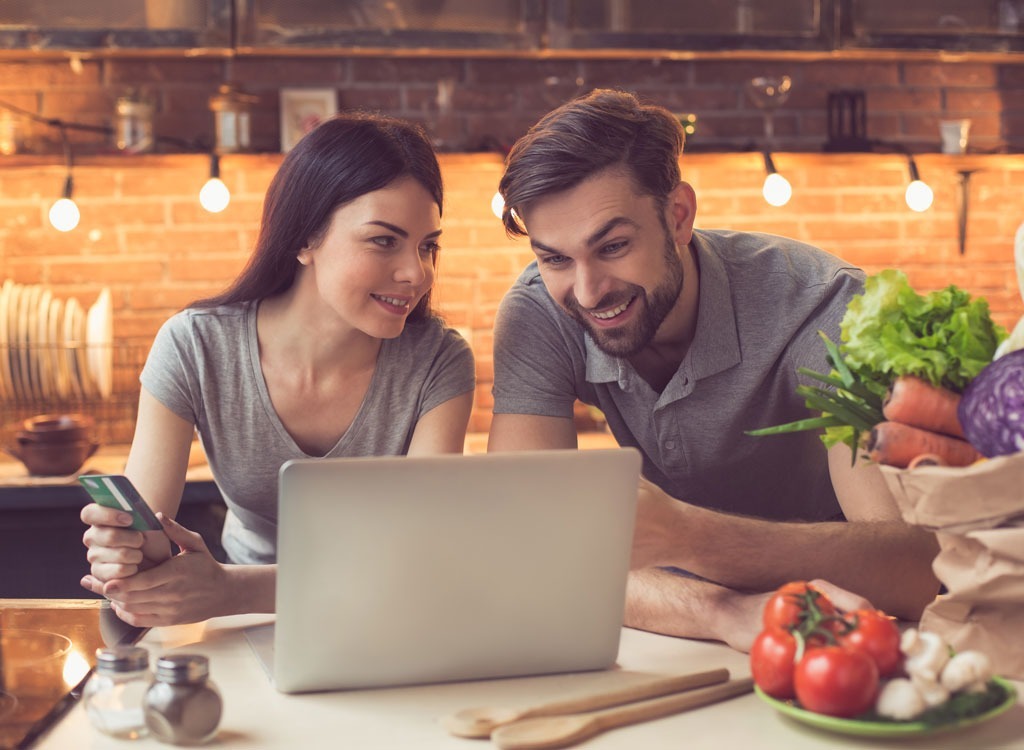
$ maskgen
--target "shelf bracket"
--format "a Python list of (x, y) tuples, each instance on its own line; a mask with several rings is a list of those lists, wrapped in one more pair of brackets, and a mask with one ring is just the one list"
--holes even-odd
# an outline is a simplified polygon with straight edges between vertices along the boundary
[(971, 176), (975, 170), (962, 170), (957, 173), (959, 178), (958, 183), (959, 188), (958, 193), (957, 209), (958, 227), (958, 235), (959, 251), (960, 255), (964, 255), (966, 248), (966, 235), (969, 201), (969, 184)]

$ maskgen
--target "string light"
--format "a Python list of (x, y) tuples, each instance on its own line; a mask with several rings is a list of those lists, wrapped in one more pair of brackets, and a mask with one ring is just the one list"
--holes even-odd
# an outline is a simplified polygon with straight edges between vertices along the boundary
[(921, 180), (917, 166), (912, 155), (907, 155), (910, 180), (905, 193), (905, 201), (910, 209), (917, 212), (927, 211), (933, 203), (934, 193), (930, 186)]
[(500, 192), (495, 192), (491, 200), (490, 207), (492, 212), (497, 218), (501, 219), (503, 215), (504, 205), (504, 200)]
[[(0, 111), (18, 116), (46, 126), (59, 129), (63, 145), (67, 170), (61, 197), (49, 208), (48, 217), (52, 226), (62, 232), (69, 232), (77, 227), (81, 219), (81, 213), (73, 198), (72, 152), (67, 130), (76, 130), (113, 136), (116, 132), (112, 127), (86, 124), (44, 117), (4, 101), (0, 101)], [(203, 185), (199, 195), (200, 204), (208, 211), (215, 213), (225, 210), (230, 201), (230, 192), (219, 176), (219, 163), (215, 154), (211, 158), (210, 179)], [(173, 137), (155, 135), (153, 140), (158, 143), (166, 143), (190, 151), (208, 151), (209, 147), (199, 142)]]
[(785, 206), (792, 197), (792, 186), (786, 178), (777, 172), (769, 151), (763, 152), (766, 175), (762, 189), (763, 196), (768, 204), (777, 207)]
[(80, 221), (81, 216), (80, 211), (73, 199), (73, 178), (72, 174), (73, 162), (72, 152), (65, 128), (60, 128), (65, 158), (66, 172), (62, 193), (62, 197), (55, 201), (49, 210), (48, 217), (52, 226), (60, 232), (69, 232), (76, 228)]
[(207, 211), (213, 213), (219, 213), (226, 209), (230, 201), (231, 196), (228, 188), (220, 178), (220, 169), (219, 156), (211, 153), (210, 170), (210, 176), (199, 192), (199, 200), (202, 207)]
[(54, 228), (62, 232), (70, 232), (78, 226), (81, 216), (80, 211), (72, 197), (72, 179), (69, 174), (66, 178), (63, 196), (53, 203), (49, 210), (49, 221)]

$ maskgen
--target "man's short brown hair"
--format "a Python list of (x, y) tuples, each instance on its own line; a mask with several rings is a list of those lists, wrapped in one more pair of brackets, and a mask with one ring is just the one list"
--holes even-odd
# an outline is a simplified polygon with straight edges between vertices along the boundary
[(505, 202), (502, 219), (509, 236), (523, 236), (526, 231), (519, 218), (523, 208), (540, 197), (570, 189), (602, 170), (621, 165), (631, 175), (636, 189), (642, 194), (652, 195), (662, 204), (680, 181), (679, 160), (684, 145), (684, 132), (677, 118), (662, 107), (641, 104), (635, 95), (620, 91), (599, 89), (559, 107), (546, 115), (515, 144), (507, 157), (505, 172), (499, 184), (499, 190)]

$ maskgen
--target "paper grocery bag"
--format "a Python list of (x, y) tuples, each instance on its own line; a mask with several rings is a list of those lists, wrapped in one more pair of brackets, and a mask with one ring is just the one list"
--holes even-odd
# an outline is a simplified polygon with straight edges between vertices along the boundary
[[(962, 536), (938, 532), (940, 552), (933, 562), (933, 570), (949, 591), (956, 592), (960, 600), (981, 601), (991, 603), (1002, 602), (1024, 606), (1024, 528), (1017, 527), (968, 532)], [(1024, 650), (1024, 633), (1022, 633), (1022, 650)]]
[(940, 634), (958, 650), (975, 649), (983, 651), (997, 664), (999, 673), (1015, 679), (1024, 679), (1024, 534), (1024, 452), (977, 463), (968, 467), (922, 467), (912, 470), (881, 466), (882, 472), (906, 522), (935, 531), (941, 549), (933, 563), (933, 571), (948, 590), (923, 612), (920, 628)]
[(897, 502), (904, 520), (911, 524), (936, 529), (992, 528), (1019, 516), (1024, 518), (1024, 452), (979, 462), (967, 467), (924, 466), (913, 469), (898, 469), (888, 466), (879, 466), (889, 487)]

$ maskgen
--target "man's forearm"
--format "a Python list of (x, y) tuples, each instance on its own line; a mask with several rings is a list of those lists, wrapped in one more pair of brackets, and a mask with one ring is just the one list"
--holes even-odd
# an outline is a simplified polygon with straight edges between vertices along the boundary
[(823, 578), (863, 596), (888, 613), (907, 619), (919, 619), (922, 610), (936, 595), (939, 585), (930, 566), (939, 548), (933, 534), (897, 521), (813, 523), (783, 523), (728, 515), (681, 503), (674, 539), (667, 539), (663, 548), (667, 557), (658, 564), (680, 567), (731, 588), (750, 591), (767, 591), (791, 580)]
[(734, 648), (747, 652), (759, 628), (761, 599), (735, 592), (709, 582), (680, 576), (653, 567), (630, 572), (628, 585), (625, 624), (629, 627), (674, 636), (724, 641)]

